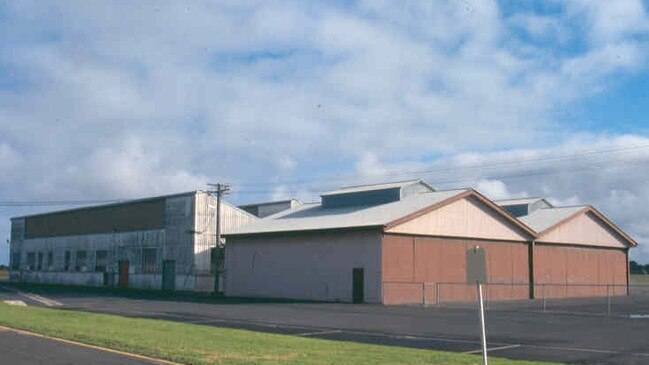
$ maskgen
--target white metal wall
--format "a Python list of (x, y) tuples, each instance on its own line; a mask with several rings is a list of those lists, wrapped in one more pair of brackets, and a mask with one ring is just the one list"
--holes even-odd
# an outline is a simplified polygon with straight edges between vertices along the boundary
[(230, 237), (226, 246), (225, 267), (225, 294), (230, 296), (285, 298), (327, 301), (339, 301), (350, 302), (352, 298), (352, 268), (363, 267), (365, 276), (364, 283), (365, 302), (380, 303), (381, 251), (381, 236), (379, 232), (344, 232), (324, 233), (320, 232), (268, 237)]
[[(210, 257), (210, 248), (216, 247), (216, 198), (209, 194), (204, 192), (200, 192), (196, 194), (195, 213), (194, 249), (196, 272), (199, 274), (209, 274), (211, 266)], [(222, 201), (221, 204), (221, 230), (222, 234), (227, 233), (234, 229), (242, 226), (258, 218), (234, 206)]]

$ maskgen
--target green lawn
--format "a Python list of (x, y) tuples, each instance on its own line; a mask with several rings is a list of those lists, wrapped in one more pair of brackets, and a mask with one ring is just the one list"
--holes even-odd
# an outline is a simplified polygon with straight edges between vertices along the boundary
[(643, 275), (631, 274), (630, 277), (630, 284), (633, 285), (648, 285), (649, 283), (649, 275)]
[[(375, 364), (481, 364), (480, 356), (423, 350), (322, 340), (247, 331), (156, 320), (127, 318), (118, 316), (54, 309), (31, 307), (13, 307), (0, 302), (0, 324), (10, 327), (144, 355), (190, 364)], [(498, 365), (542, 364), (492, 358), (490, 363)]]

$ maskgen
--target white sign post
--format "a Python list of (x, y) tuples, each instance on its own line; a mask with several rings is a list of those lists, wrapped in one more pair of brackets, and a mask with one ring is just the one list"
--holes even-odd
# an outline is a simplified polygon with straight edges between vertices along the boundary
[(468, 250), (466, 256), (467, 284), (476, 284), (479, 309), (479, 316), (481, 339), (483, 361), (483, 365), (488, 365), (487, 354), (486, 331), (484, 308), (484, 302), (482, 288), (482, 283), (486, 282), (487, 277), (486, 272), (486, 262), (484, 249), (477, 246)]

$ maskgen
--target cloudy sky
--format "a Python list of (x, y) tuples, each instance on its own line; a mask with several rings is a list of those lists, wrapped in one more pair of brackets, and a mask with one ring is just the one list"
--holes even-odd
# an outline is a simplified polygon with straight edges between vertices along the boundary
[(640, 0), (535, 2), (475, 0), (423, 1), (167, 1), (0, 1), (0, 260), (6, 264), (11, 216), (71, 207), (59, 205), (39, 205), (47, 202), (125, 199), (205, 188), (207, 182), (228, 182), (234, 186), (230, 201), (242, 203), (294, 196), (311, 201), (324, 189), (361, 182), (399, 180), (421, 177), (437, 188), (472, 186), (492, 198), (546, 196), (558, 204), (594, 204), (642, 244), (631, 256), (649, 263), (649, 4)]

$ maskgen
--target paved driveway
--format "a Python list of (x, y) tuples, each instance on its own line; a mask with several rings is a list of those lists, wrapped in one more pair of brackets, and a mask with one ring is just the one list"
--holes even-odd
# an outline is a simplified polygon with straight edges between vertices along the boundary
[[(63, 308), (109, 313), (138, 317), (158, 318), (214, 326), (245, 329), (327, 339), (463, 352), (472, 352), (479, 349), (476, 311), (470, 308), (387, 307), (374, 305), (329, 304), (319, 303), (256, 303), (222, 304), (127, 298), (99, 295), (68, 293), (58, 295), (49, 292), (45, 300), (60, 303)], [(489, 311), (487, 317), (490, 355), (515, 359), (541, 360), (585, 364), (649, 364), (649, 319), (633, 319), (625, 317), (608, 318), (604, 316), (542, 313), (509, 308)], [(16, 298), (17, 293), (6, 293), (0, 295)]]
[(29, 365), (56, 365), (83, 364), (106, 365), (119, 365), (126, 364), (145, 365), (160, 364), (158, 363), (137, 359), (127, 356), (60, 342), (52, 340), (21, 334), (11, 331), (0, 329), (0, 364), (6, 364)]

